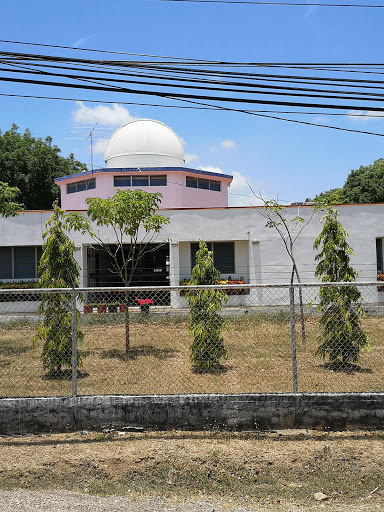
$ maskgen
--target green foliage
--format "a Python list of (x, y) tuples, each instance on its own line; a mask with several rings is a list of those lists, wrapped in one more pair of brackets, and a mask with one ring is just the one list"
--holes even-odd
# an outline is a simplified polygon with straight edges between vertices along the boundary
[[(352, 363), (358, 361), (360, 350), (369, 348), (368, 336), (363, 332), (360, 321), (362, 314), (361, 304), (362, 300), (361, 294), (356, 286), (334, 286), (320, 288), (320, 302), (318, 308), (322, 313), (321, 324), (323, 331), (319, 340), (320, 344), (316, 353), (324, 359), (328, 354), (331, 362), (337, 362), (340, 357), (343, 363)], [(331, 207), (327, 207), (327, 212), (321, 220), (324, 225), (322, 231), (314, 243), (314, 250), (320, 250), (314, 259), (318, 262), (315, 273), (316, 277), (323, 282), (354, 282), (358, 274), (350, 265), (350, 258), (353, 254), (353, 250), (346, 241), (348, 234), (338, 220), (338, 212)]]
[(15, 187), (11, 187), (6, 183), (0, 181), (0, 214), (6, 217), (14, 216), (18, 215), (18, 210), (23, 210), (24, 208), (23, 204), (13, 202), (14, 199), (19, 195), (20, 191)]
[(52, 144), (52, 138), (47, 136), (44, 140), (32, 136), (30, 130), (26, 129), (23, 134), (19, 133), (17, 125), (12, 125), (10, 130), (0, 133), (0, 173), (1, 179), (12, 187), (17, 187), (20, 191), (20, 198), (27, 209), (50, 209), (54, 201), (59, 199), (60, 188), (54, 184), (54, 179), (63, 176), (69, 175), (86, 169), (86, 165), (75, 160), (72, 153), (66, 158), (59, 155), (61, 151), (57, 146)]
[(315, 197), (314, 201), (330, 204), (355, 203), (377, 203), (384, 202), (384, 159), (375, 160), (374, 163), (367, 166), (362, 166), (356, 170), (351, 170), (342, 188), (333, 189), (319, 194)]
[[(225, 291), (210, 289), (203, 290), (192, 290), (187, 292), (187, 299), (190, 309), (189, 329), (194, 339), (190, 349), (191, 350), (190, 359), (196, 371), (212, 371), (217, 370), (220, 366), (220, 359), (227, 356), (222, 335), (222, 330), (227, 327), (225, 320), (220, 316), (222, 302), (228, 300)], [(205, 242), (200, 241), (200, 247), (196, 254), (196, 264), (192, 271), (192, 276), (189, 282), (190, 285), (213, 285), (219, 279), (220, 275), (219, 271), (214, 268), (213, 264), (212, 253), (208, 249)]]
[[(72, 328), (71, 297), (68, 293), (43, 293), (39, 311), (45, 315), (33, 339), (34, 344), (39, 340), (44, 342), (42, 357), (44, 367), (52, 373), (56, 372), (60, 374), (62, 365), (71, 366), (72, 342)], [(55, 203), (53, 214), (46, 224), (46, 230), (43, 235), (45, 241), (39, 269), (42, 273), (39, 282), (40, 288), (65, 288), (78, 286), (80, 267), (73, 256), (75, 248), (74, 244), (69, 238), (66, 232), (64, 213)], [(77, 357), (78, 368), (82, 368), (82, 355), (78, 350)], [(83, 341), (83, 333), (77, 330), (77, 343)], [(77, 310), (77, 323), (81, 316)]]
[(343, 188), (335, 188), (328, 191), (320, 193), (314, 198), (314, 202), (318, 203), (333, 204), (342, 204), (346, 202), (344, 196)]
[(352, 170), (347, 178), (343, 188), (343, 192), (345, 197), (345, 202), (350, 203), (369, 203), (384, 202), (384, 159), (377, 159), (373, 164), (366, 166), (362, 166), (357, 170)]

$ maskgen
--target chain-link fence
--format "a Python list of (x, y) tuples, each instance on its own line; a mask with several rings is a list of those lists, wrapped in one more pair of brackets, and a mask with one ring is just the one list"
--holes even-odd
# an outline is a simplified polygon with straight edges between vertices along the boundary
[(384, 362), (384, 291), (379, 283), (339, 283), (326, 285), (310, 284), (289, 286), (245, 285), (196, 287), (128, 288), (102, 288), (67, 290), (22, 290), (4, 289), (0, 291), (0, 397), (31, 396), (114, 394), (245, 393), (280, 392), (384, 392), (384, 379), (382, 369)]

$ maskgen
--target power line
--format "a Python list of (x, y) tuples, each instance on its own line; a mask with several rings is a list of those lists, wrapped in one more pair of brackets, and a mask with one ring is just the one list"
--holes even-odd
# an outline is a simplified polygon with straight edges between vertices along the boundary
[(349, 7), (372, 8), (383, 8), (384, 5), (351, 4), (342, 4), (322, 3), (310, 4), (312, 3), (294, 2), (268, 2), (245, 0), (153, 0), (151, 1), (168, 2), (191, 3), (199, 3), (222, 4), (230, 4), (234, 5), (238, 4), (253, 5), (257, 6), (258, 5), (293, 6), (320, 7)]
[[(28, 95), (5, 93), (0, 93), (0, 96), (9, 97), (29, 98), (34, 99), (43, 99), (64, 101), (85, 102), (103, 104), (115, 104), (163, 108), (198, 110), (207, 110), (212, 111), (222, 110), (216, 106), (209, 107), (180, 105), (167, 105), (161, 104), (117, 101), (97, 100), (86, 98), (69, 98), (49, 96)], [(323, 111), (304, 112), (300, 111), (287, 111), (265, 110), (248, 110), (248, 112), (263, 113), (288, 114), (305, 115), (309, 115), (340, 116), (344, 117), (348, 114), (348, 117), (366, 118), (368, 114), (348, 113), (349, 114)], [(369, 117), (378, 118), (384, 118), (384, 114), (378, 114), (376, 115), (372, 115)]]

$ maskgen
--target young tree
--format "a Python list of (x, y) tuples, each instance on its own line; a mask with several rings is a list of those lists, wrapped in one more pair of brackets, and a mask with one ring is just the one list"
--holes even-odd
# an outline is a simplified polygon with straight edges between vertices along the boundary
[[(41, 358), (44, 366), (52, 374), (60, 375), (63, 365), (71, 366), (72, 350), (72, 327), (71, 298), (70, 294), (50, 293), (43, 293), (39, 311), (45, 315), (33, 339), (34, 343), (39, 340), (44, 342)], [(46, 230), (43, 235), (45, 241), (43, 245), (43, 254), (40, 261), (41, 276), (39, 282), (40, 288), (64, 288), (78, 286), (80, 267), (74, 257), (75, 246), (66, 233), (66, 228), (64, 212), (54, 203), (54, 212), (46, 224)], [(82, 368), (82, 354), (77, 350), (77, 367)], [(81, 342), (83, 338), (83, 333), (77, 329), (77, 343)], [(81, 316), (77, 310), (77, 323)]]
[[(294, 253), (294, 245), (302, 232), (311, 221), (314, 214), (314, 210), (311, 211), (311, 215), (307, 221), (298, 213), (291, 218), (286, 215), (286, 208), (278, 203), (276, 200), (267, 200), (260, 196), (254, 195), (264, 203), (264, 213), (258, 212), (267, 219), (266, 227), (276, 230), (282, 241), (292, 264), (292, 268), (290, 280), (291, 286), (294, 282), (294, 278), (296, 275), (297, 283), (301, 283), (300, 277)], [(305, 349), (306, 345), (305, 322), (303, 300), (301, 287), (299, 287), (299, 297), (301, 324), (302, 345)]]
[[(125, 287), (129, 287), (138, 264), (143, 255), (157, 249), (162, 243), (158, 244), (154, 247), (150, 246), (156, 239), (163, 225), (169, 223), (169, 219), (156, 213), (162, 196), (160, 193), (150, 193), (138, 189), (133, 191), (129, 190), (122, 191), (118, 189), (112, 198), (86, 198), (88, 219), (78, 212), (67, 214), (66, 218), (70, 226), (74, 229), (88, 235), (109, 254), (113, 262), (113, 271), (117, 273)], [(125, 317), (126, 321), (125, 344), (125, 350), (127, 355), (130, 349), (129, 292), (125, 291)], [(95, 223), (99, 227), (106, 227), (111, 229), (114, 235), (112, 240), (108, 239), (95, 230), (91, 222)]]
[[(328, 355), (331, 362), (337, 362), (341, 358), (342, 363), (355, 363), (359, 357), (360, 350), (369, 348), (369, 340), (367, 335), (363, 332), (360, 321), (362, 310), (361, 306), (362, 300), (361, 294), (356, 286), (333, 286), (320, 288), (320, 302), (318, 308), (323, 314), (320, 321), (323, 331), (319, 339), (320, 343), (316, 353), (324, 359)], [(327, 205), (327, 211), (321, 220), (323, 227), (322, 231), (314, 243), (314, 249), (321, 251), (314, 257), (318, 263), (314, 274), (323, 282), (354, 282), (358, 274), (350, 265), (350, 258), (353, 254), (353, 250), (346, 241), (348, 234), (338, 220), (338, 211)]]
[(19, 210), (24, 210), (24, 205), (17, 203), (13, 202), (19, 194), (21, 192), (15, 187), (11, 187), (6, 183), (0, 181), (0, 214), (6, 217), (17, 216)]
[[(228, 326), (220, 314), (222, 302), (227, 300), (227, 296), (225, 292), (221, 290), (207, 289), (202, 290), (190, 290), (187, 295), (187, 300), (190, 307), (190, 313), (189, 328), (194, 339), (190, 349), (190, 358), (195, 370), (202, 372), (213, 371), (218, 369), (220, 365), (220, 359), (227, 356), (222, 335), (222, 330)], [(212, 254), (208, 249), (205, 242), (200, 241), (199, 249), (196, 254), (196, 264), (192, 271), (192, 276), (189, 282), (190, 285), (213, 285), (220, 276), (220, 272), (214, 268)]]

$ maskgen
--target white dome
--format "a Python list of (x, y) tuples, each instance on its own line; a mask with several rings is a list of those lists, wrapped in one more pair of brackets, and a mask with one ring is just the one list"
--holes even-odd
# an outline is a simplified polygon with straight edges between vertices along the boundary
[(143, 119), (145, 120), (136, 120), (122, 126), (114, 132), (109, 141), (104, 154), (104, 159), (108, 168), (128, 168), (151, 167), (183, 167), (185, 163), (185, 159), (183, 147), (177, 135), (168, 127), (163, 123), (153, 120)]

